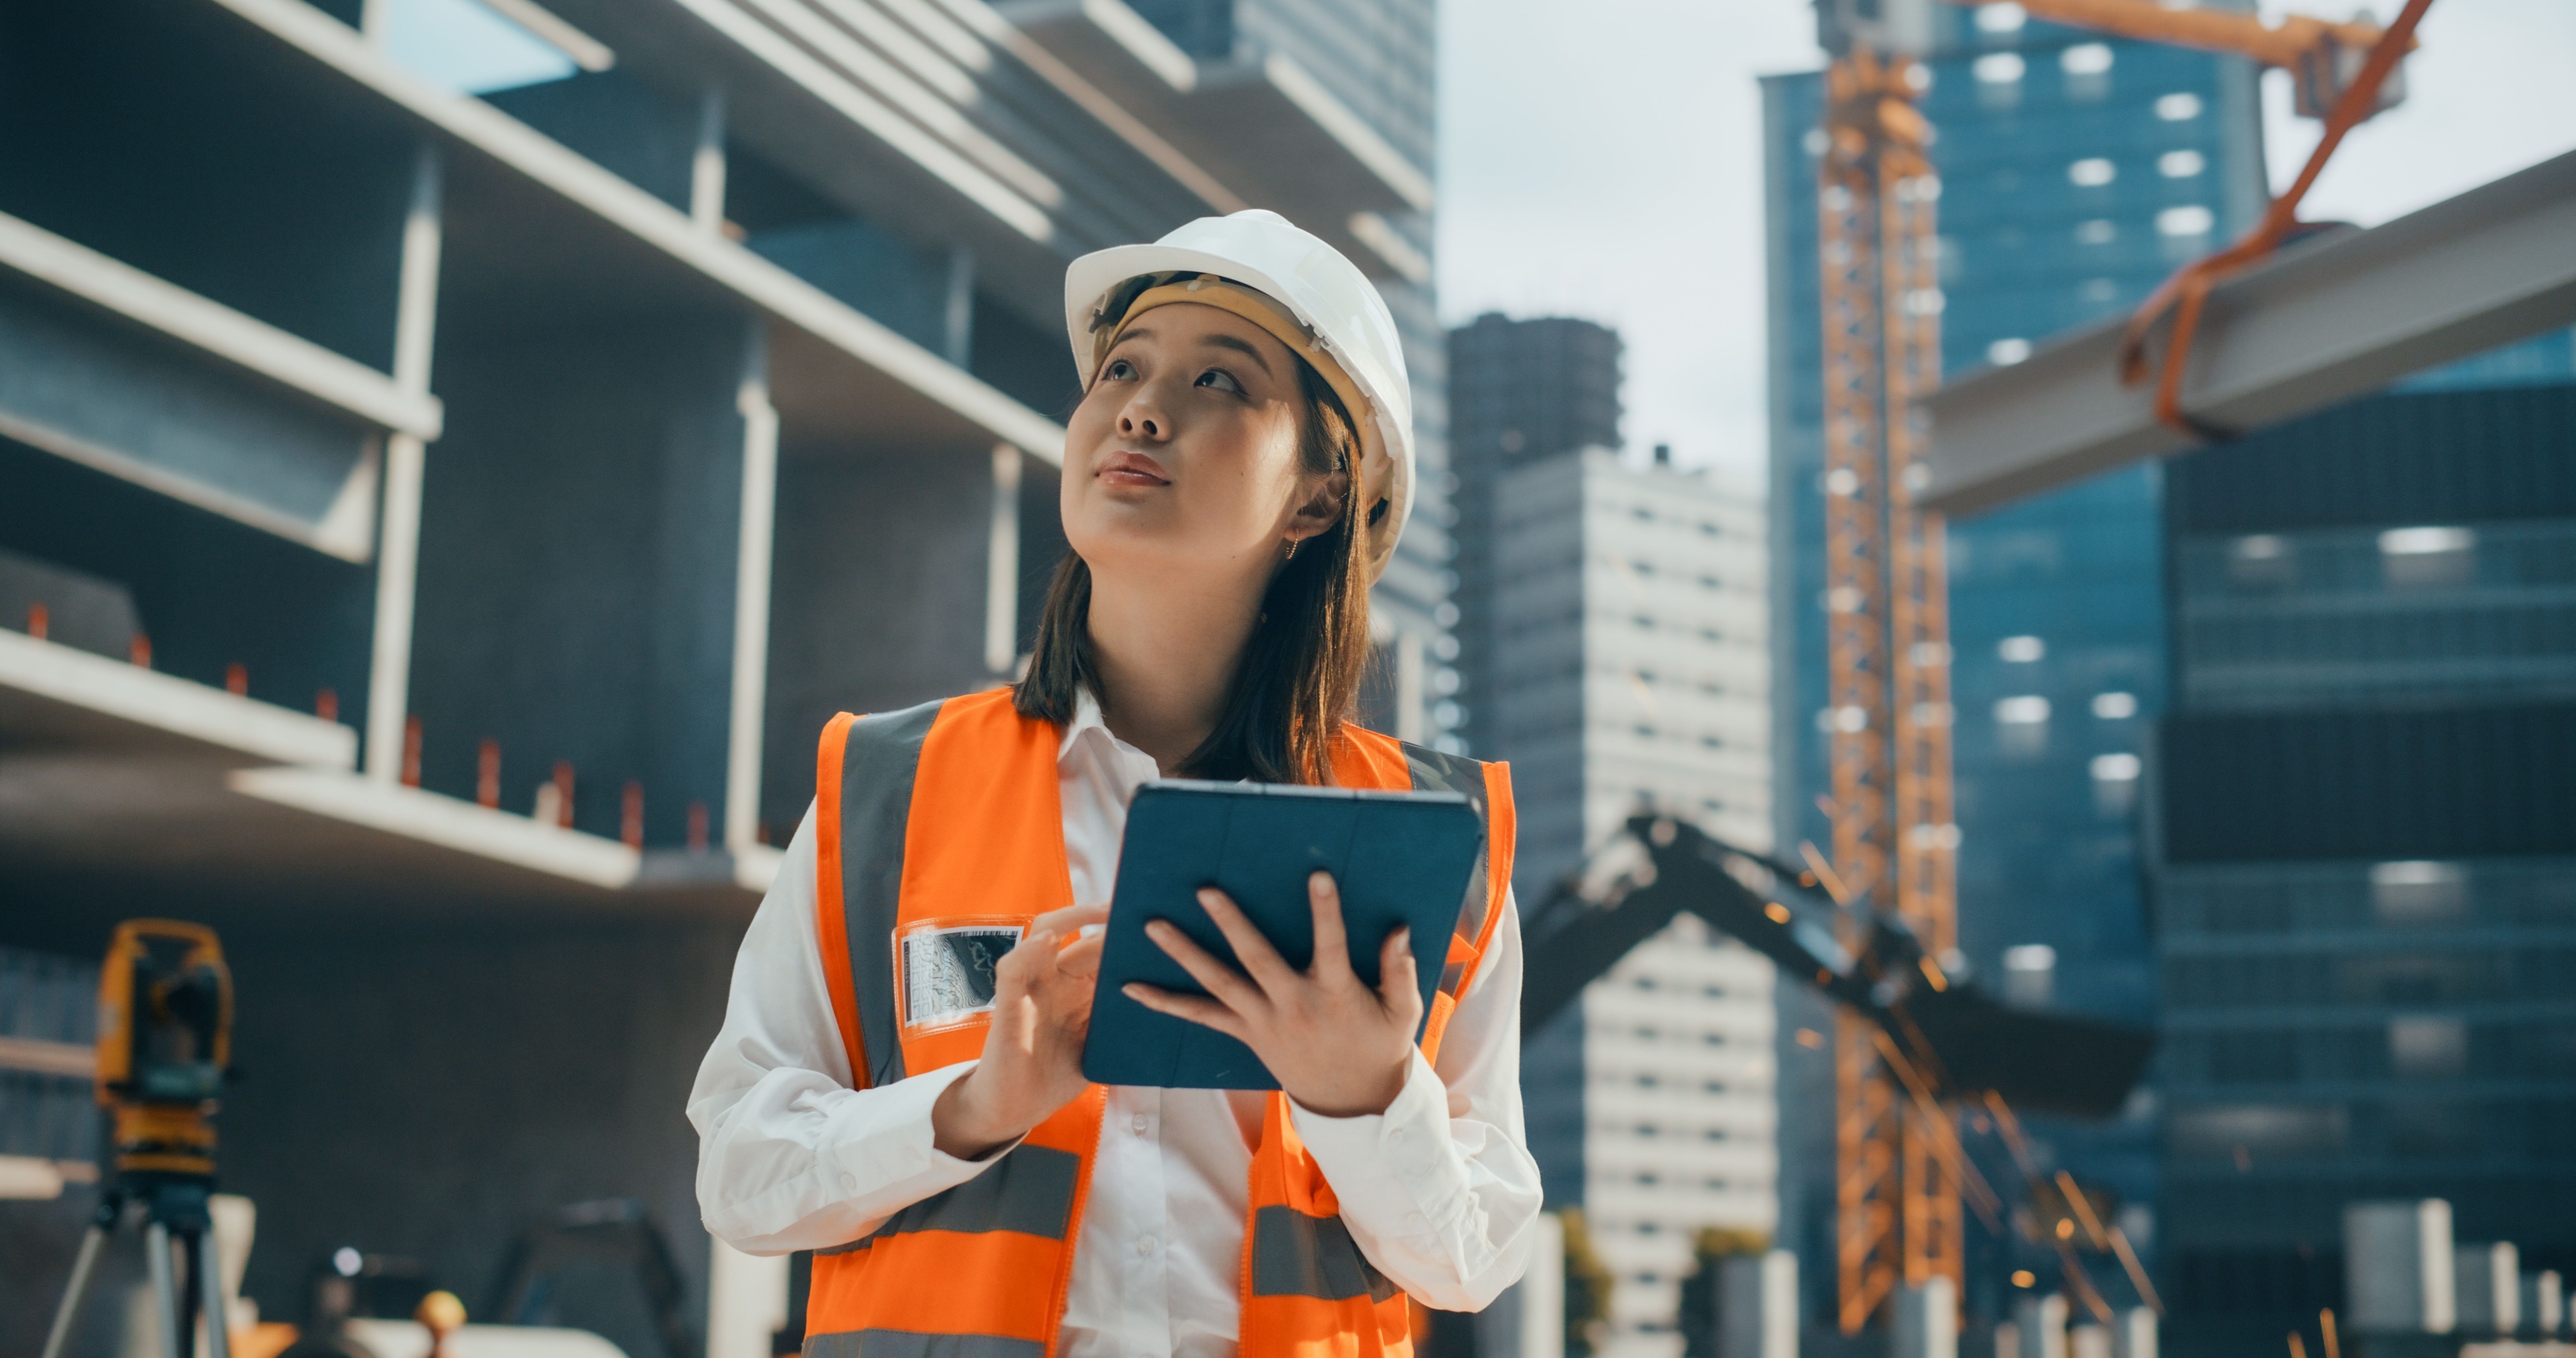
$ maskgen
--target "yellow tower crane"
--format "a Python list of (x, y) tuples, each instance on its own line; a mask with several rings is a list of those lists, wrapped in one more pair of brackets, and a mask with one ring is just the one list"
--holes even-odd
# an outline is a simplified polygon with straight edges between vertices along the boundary
[[(1816, 864), (1845, 910), (1846, 944), (1858, 951), (1867, 916), (1894, 916), (1923, 943), (1923, 976), (1882, 979), (1943, 988), (1938, 961), (1957, 944), (1949, 648), (1942, 519), (1916, 506), (1926, 429), (1915, 401), (1939, 384), (1938, 180), (1926, 155), (1932, 128), (1915, 103), (1927, 80), (1914, 55), (1929, 45), (1929, 0), (1829, 0), (1853, 45), (1828, 68), (1819, 191), (1826, 515), (1831, 864)], [(2018, 0), (2028, 15), (2094, 31), (2239, 55), (2292, 73), (2301, 113), (2325, 120), (2327, 133), (2296, 183), (2243, 241), (2177, 272), (2132, 320), (2123, 376), (2134, 383), (2150, 376), (2149, 344), (2170, 312), (2158, 410), (2169, 423), (2190, 424), (2177, 405), (2181, 367), (2203, 294), (2218, 274), (2268, 254), (2296, 225), (2296, 207), (2346, 129), (2395, 102), (2400, 88), (2389, 80), (2430, 0), (2410, 0), (2390, 27), (2293, 17), (2274, 26), (2246, 13), (2169, 7), (2157, 0)], [(1871, 1020), (1848, 1010), (1838, 1017), (1835, 1046), (1838, 1321), (1847, 1334), (1866, 1326), (1900, 1286), (1919, 1287), (1938, 1275), (1964, 1285), (1961, 1160), (1953, 1114), (1912, 1091)]]

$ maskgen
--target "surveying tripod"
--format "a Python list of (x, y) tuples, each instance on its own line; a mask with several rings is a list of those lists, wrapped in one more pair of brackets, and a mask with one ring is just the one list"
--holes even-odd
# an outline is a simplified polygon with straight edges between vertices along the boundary
[[(69, 1283), (57, 1309), (42, 1358), (61, 1358), (102, 1248), (130, 1214), (140, 1214), (144, 1231), (160, 1358), (191, 1358), (196, 1317), (204, 1316), (210, 1358), (230, 1358), (222, 1279), (208, 1201), (212, 1188), (212, 1177), (148, 1172), (122, 1176), (103, 1191), (100, 1204), (82, 1240)], [(185, 1249), (186, 1277), (182, 1280), (174, 1246)]]
[[(214, 1188), (216, 1137), (211, 1121), (230, 1063), (232, 983), (214, 933), (204, 926), (176, 921), (134, 920), (117, 926), (100, 975), (97, 1099), (113, 1120), (112, 1172), (83, 1240), (42, 1356), (61, 1358), (107, 1239), (138, 1215), (142, 1221), (155, 1308), (159, 1358), (193, 1358), (195, 1321), (203, 1315), (210, 1358), (229, 1358), (228, 1320), (209, 1201)], [(186, 1277), (182, 1281), (176, 1249), (185, 1249)]]

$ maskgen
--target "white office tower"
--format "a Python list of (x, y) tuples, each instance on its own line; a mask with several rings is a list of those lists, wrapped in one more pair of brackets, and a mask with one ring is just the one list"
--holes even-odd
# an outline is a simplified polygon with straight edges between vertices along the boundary
[[(1639, 469), (1596, 447), (1514, 468), (1497, 485), (1495, 612), (1502, 645), (1488, 702), (1509, 748), (1478, 753), (1513, 760), (1522, 809), (1523, 890), (1571, 869), (1641, 807), (1688, 817), (1720, 840), (1767, 849), (1770, 829), (1764, 523), (1755, 494), (1659, 463)], [(1616, 1279), (1604, 1358), (1675, 1358), (1679, 1279), (1692, 1268), (1694, 1232), (1706, 1227), (1775, 1229), (1777, 1164), (1772, 963), (1686, 916), (1628, 956), (1582, 995), (1583, 1200), (1594, 1247)]]

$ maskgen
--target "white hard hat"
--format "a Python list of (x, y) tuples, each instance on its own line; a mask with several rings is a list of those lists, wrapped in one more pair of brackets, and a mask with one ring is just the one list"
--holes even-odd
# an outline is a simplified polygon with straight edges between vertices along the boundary
[(1288, 313), (1308, 339), (1278, 336), (1317, 369), (1350, 406), (1353, 387), (1367, 408), (1349, 410), (1360, 435), (1359, 510), (1367, 530), (1366, 556), (1372, 580), (1383, 572), (1411, 509), (1415, 461), (1410, 390), (1402, 349), (1390, 311), (1374, 285), (1336, 249), (1269, 210), (1254, 209), (1192, 221), (1152, 244), (1112, 247), (1073, 260), (1066, 274), (1066, 320), (1080, 384), (1088, 390), (1102, 334), (1125, 318), (1102, 314), (1123, 285), (1148, 276), (1209, 274), (1256, 291)]

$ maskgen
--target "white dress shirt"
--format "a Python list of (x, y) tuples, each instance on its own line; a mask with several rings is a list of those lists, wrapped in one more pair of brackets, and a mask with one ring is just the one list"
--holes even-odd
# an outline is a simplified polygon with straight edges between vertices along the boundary
[[(706, 1228), (739, 1249), (761, 1255), (835, 1246), (862, 1237), (900, 1209), (975, 1177), (1001, 1157), (964, 1161), (935, 1149), (930, 1114), (937, 1095), (976, 1064), (963, 1062), (872, 1089), (855, 1091), (829, 1000), (817, 942), (814, 825), (809, 809), (740, 948), (724, 1026), (702, 1065), (687, 1110), (702, 1139), (696, 1187)], [(1293, 1124), (1334, 1189), (1351, 1236), (1381, 1273), (1428, 1306), (1480, 1310), (1524, 1272), (1541, 1195), (1537, 1169), (1526, 1148), (1518, 1080), (1518, 1008), (1522, 963), (1516, 910), (1508, 900), (1484, 962), (1448, 1025), (1436, 1065), (1416, 1054), (1406, 1086), (1384, 1114), (1332, 1119), (1292, 1105)], [(1110, 1086), (1061, 1332), (1066, 1358), (1233, 1358), (1250, 1165), (1262, 1099), (1219, 1091)], [(1110, 900), (1130, 795), (1158, 771), (1152, 758), (1110, 734), (1087, 693), (1060, 743), (1058, 767), (1067, 855), (1076, 902)], [(1421, 948), (1421, 965), (1439, 966), (1440, 952)]]

